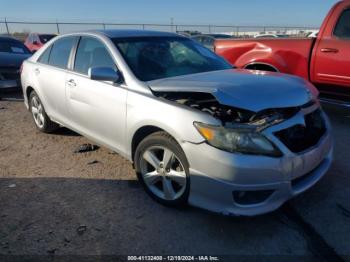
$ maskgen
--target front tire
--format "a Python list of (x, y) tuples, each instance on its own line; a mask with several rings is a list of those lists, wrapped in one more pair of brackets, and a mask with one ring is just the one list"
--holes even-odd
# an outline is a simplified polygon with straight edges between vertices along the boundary
[(184, 153), (178, 143), (170, 135), (165, 132), (156, 132), (146, 137), (138, 146), (135, 153), (135, 167), (139, 180), (148, 194), (159, 203), (169, 206), (178, 206), (187, 202), (190, 188), (189, 169), (188, 162)]
[(35, 91), (32, 91), (29, 97), (29, 101), (30, 111), (32, 114), (33, 119), (36, 126), (39, 131), (46, 133), (50, 133), (56, 130), (59, 126), (59, 125), (50, 120), (39, 97)]

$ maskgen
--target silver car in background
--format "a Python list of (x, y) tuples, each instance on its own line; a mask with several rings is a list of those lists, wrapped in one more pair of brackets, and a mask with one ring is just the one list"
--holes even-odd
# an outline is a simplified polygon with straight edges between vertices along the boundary
[(311, 84), (297, 77), (274, 73), (233, 69), (224, 59), (192, 40), (172, 33), (130, 30), (112, 30), (69, 34), (60, 36), (51, 41), (24, 63), (21, 77), (26, 106), (30, 110), (37, 128), (43, 132), (52, 132), (60, 126), (65, 126), (118, 153), (133, 162), (138, 177), (148, 194), (160, 203), (173, 206), (186, 203), (209, 210), (229, 215), (257, 215), (275, 210), (287, 200), (311, 187), (325, 175), (332, 161), (332, 142), (329, 123), (317, 100), (318, 92)]

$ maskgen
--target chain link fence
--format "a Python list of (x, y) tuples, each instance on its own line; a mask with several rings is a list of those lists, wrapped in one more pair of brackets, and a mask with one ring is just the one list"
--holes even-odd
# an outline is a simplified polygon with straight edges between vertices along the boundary
[(251, 37), (258, 34), (280, 34), (297, 37), (300, 36), (306, 36), (307, 34), (318, 30), (318, 28), (312, 27), (301, 27), (279, 26), (240, 26), (218, 25), (203, 25), (159, 24), (114, 23), (82, 22), (39, 22), (17, 21), (10, 20), (6, 19), (0, 20), (0, 34), (11, 35), (22, 40), (31, 32), (44, 33), (53, 33), (58, 34), (84, 30), (105, 29), (131, 29), (152, 30), (172, 32), (192, 34), (197, 34), (201, 33), (206, 34), (226, 34), (238, 37)]

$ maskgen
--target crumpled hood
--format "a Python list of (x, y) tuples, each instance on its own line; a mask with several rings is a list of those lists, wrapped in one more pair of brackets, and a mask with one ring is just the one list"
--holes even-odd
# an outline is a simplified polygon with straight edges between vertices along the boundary
[(300, 78), (284, 74), (257, 71), (243, 70), (223, 70), (175, 77), (151, 81), (147, 83), (154, 92), (199, 92), (210, 93), (215, 96), (219, 103), (256, 112), (264, 109), (273, 108), (279, 108), (299, 106), (305, 104), (311, 100), (318, 92), (312, 85)]
[(18, 54), (10, 53), (0, 52), (0, 67), (12, 67), (19, 68), (24, 60), (30, 57), (32, 55), (30, 54)]

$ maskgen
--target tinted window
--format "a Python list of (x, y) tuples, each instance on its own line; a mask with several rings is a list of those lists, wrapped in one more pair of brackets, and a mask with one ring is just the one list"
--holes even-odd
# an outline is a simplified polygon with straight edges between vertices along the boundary
[(195, 36), (190, 39), (192, 39), (199, 42), (200, 43), (202, 43), (202, 37), (200, 36)]
[(339, 19), (335, 29), (334, 34), (335, 35), (339, 37), (346, 38), (350, 38), (350, 9), (348, 9), (343, 12)]
[(209, 37), (205, 37), (205, 39), (204, 37), (202, 43), (205, 45), (213, 45), (214, 43), (214, 38)]
[(42, 54), (38, 60), (38, 62), (45, 64), (48, 64), (50, 54), (52, 46), (51, 46), (45, 50), (43, 54)]
[(0, 52), (10, 53), (17, 54), (30, 54), (30, 52), (25, 45), (20, 42), (15, 40), (4, 38), (0, 38)]
[(94, 38), (88, 37), (82, 37), (79, 44), (77, 51), (76, 56), (74, 67), (74, 71), (84, 74), (88, 74), (89, 68), (96, 67), (108, 67), (115, 68), (115, 64), (109, 53), (106, 48), (102, 42)]
[(114, 42), (134, 74), (142, 81), (147, 81), (164, 78), (190, 74), (212, 71), (229, 69), (233, 68), (224, 59), (218, 56), (213, 52), (194, 41), (187, 38), (173, 37), (142, 37), (138, 38), (134, 37), (133, 38), (113, 39)]
[(65, 69), (67, 68), (69, 58), (71, 50), (76, 38), (74, 37), (66, 37), (55, 42), (53, 45), (50, 55), (49, 60), (49, 64), (53, 66)]

